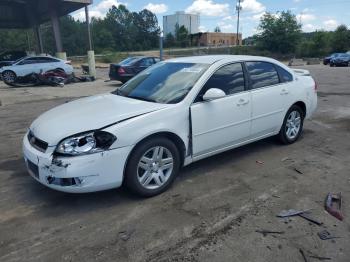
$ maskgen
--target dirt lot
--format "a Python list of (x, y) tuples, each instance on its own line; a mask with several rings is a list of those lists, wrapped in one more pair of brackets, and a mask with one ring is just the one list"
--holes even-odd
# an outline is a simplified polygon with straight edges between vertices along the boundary
[[(53, 191), (39, 184), (27, 174), (21, 152), (21, 140), (29, 124), (40, 114), (48, 109), (72, 99), (115, 89), (118, 84), (99, 80), (93, 83), (76, 84), (64, 87), (47, 87), (10, 89), (0, 82), (0, 132), (2, 136), (0, 150), (0, 261), (279, 261), (304, 261), (299, 249), (303, 249), (308, 261), (319, 261), (309, 256), (329, 257), (333, 261), (349, 261), (350, 253), (350, 176), (350, 68), (333, 68), (317, 65), (302, 67), (311, 71), (319, 84), (319, 108), (312, 120), (306, 121), (303, 135), (299, 142), (289, 146), (282, 146), (273, 139), (268, 139), (203, 160), (183, 169), (175, 184), (168, 192), (150, 199), (140, 199), (121, 189), (90, 194), (72, 195)], [(343, 192), (345, 221), (341, 222), (324, 211), (324, 200), (328, 191)], [(285, 220), (275, 217), (281, 210), (290, 209), (311, 209), (313, 217), (323, 222), (323, 226), (314, 225), (299, 217)], [(324, 229), (341, 238), (321, 241), (316, 233)], [(285, 234), (270, 234), (265, 236), (255, 231), (263, 229), (281, 231)], [(107, 73), (100, 71), (100, 76), (105, 77)]]

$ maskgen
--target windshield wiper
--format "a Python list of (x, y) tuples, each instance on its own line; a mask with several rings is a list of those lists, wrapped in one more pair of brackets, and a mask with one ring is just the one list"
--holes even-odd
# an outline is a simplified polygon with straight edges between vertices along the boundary
[(135, 96), (126, 96), (126, 97), (135, 99), (149, 102), (158, 102), (156, 100), (148, 98), (141, 97)]

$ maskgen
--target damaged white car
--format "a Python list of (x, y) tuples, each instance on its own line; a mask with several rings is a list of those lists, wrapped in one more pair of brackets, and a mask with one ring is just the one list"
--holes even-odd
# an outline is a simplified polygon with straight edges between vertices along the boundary
[(43, 114), (32, 123), (23, 141), (24, 156), (29, 172), (37, 181), (51, 188), (62, 191), (76, 193), (104, 190), (118, 187), (123, 184), (136, 193), (143, 196), (153, 196), (166, 190), (173, 182), (181, 167), (210, 156), (257, 140), (277, 135), (284, 144), (293, 143), (298, 139), (302, 131), (304, 119), (310, 117), (317, 105), (316, 83), (306, 70), (292, 70), (275, 60), (263, 57), (226, 55), (179, 58), (161, 62), (142, 72), (114, 92), (76, 100), (57, 107)]

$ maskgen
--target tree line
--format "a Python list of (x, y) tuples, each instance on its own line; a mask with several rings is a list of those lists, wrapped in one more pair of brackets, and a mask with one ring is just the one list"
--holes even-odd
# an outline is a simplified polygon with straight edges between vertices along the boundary
[(321, 57), (334, 52), (345, 52), (350, 50), (350, 31), (345, 24), (337, 27), (335, 31), (326, 31), (320, 30), (309, 33), (302, 33), (301, 29), (302, 25), (297, 22), (297, 17), (288, 11), (275, 14), (267, 13), (261, 18), (258, 29), (260, 32), (244, 42), (253, 45), (255, 45), (258, 50), (265, 50), (279, 54), (293, 54), (298, 57)]
[[(296, 16), (289, 11), (284, 11), (276, 14), (266, 13), (260, 20), (257, 35), (244, 39), (243, 43), (251, 48), (237, 48), (231, 52), (235, 54), (244, 49), (251, 54), (280, 54), (301, 57), (321, 57), (333, 52), (344, 52), (350, 50), (350, 31), (345, 25), (341, 25), (334, 31), (317, 31), (309, 33), (303, 33), (301, 29), (302, 25), (297, 21)], [(161, 32), (156, 15), (147, 9), (137, 12), (130, 12), (125, 5), (111, 7), (104, 18), (92, 18), (91, 23), (93, 46), (96, 53), (102, 53), (128, 51), (137, 51), (155, 49), (159, 47), (159, 37)], [(68, 15), (60, 18), (61, 34), (64, 49), (69, 56), (76, 55), (85, 55), (88, 48), (87, 29), (85, 21), (80, 21)], [(8, 50), (34, 50), (36, 45), (33, 30), (4, 30), (0, 31), (0, 52)], [(175, 28), (175, 33), (164, 36), (164, 44), (165, 48), (197, 46), (186, 28), (177, 24)], [(50, 22), (41, 25), (41, 30), (45, 53), (55, 54), (55, 44)], [(215, 27), (214, 32), (221, 32), (220, 27)]]
[[(114, 6), (111, 7), (104, 18), (97, 18), (93, 17), (91, 20), (91, 26), (93, 47), (96, 53), (101, 53), (113, 51), (133, 51), (154, 49), (159, 47), (159, 41), (160, 29), (156, 15), (147, 9), (142, 10), (139, 12), (131, 12), (123, 5), (119, 5), (118, 7)], [(88, 49), (87, 29), (86, 22), (74, 19), (71, 15), (60, 17), (60, 28), (63, 47), (68, 55), (84, 55)], [(2, 29), (0, 32), (0, 52), (10, 50), (35, 50), (36, 44), (33, 31), (31, 29), (25, 30), (6, 30)], [(41, 32), (43, 43), (45, 53), (55, 54), (56, 50), (51, 23), (47, 22), (41, 26)]]

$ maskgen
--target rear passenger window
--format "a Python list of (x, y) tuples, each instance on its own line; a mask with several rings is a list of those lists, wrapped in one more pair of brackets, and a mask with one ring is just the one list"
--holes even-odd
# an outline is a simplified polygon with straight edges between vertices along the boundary
[(242, 67), (241, 63), (237, 63), (224, 66), (219, 69), (212, 75), (203, 88), (202, 93), (204, 94), (208, 89), (212, 88), (216, 88), (220, 89), (225, 92), (226, 95), (230, 95), (235, 93), (240, 92), (245, 90), (245, 81)]
[(149, 66), (153, 65), (154, 61), (153, 62), (153, 58), (145, 58), (141, 60), (139, 65), (142, 66)]
[(273, 64), (266, 62), (246, 62), (247, 69), (250, 75), (252, 87), (252, 89), (260, 88), (263, 87), (277, 84), (279, 83), (279, 79), (278, 74)]
[(55, 62), (59, 62), (59, 60), (53, 58), (47, 57), (43, 57), (41, 58), (40, 59), (40, 63), (48, 63)]
[(289, 82), (293, 80), (293, 78), (292, 74), (291, 74), (287, 71), (281, 67), (277, 65), (275, 65), (276, 68), (280, 77), (280, 81), (283, 82)]

